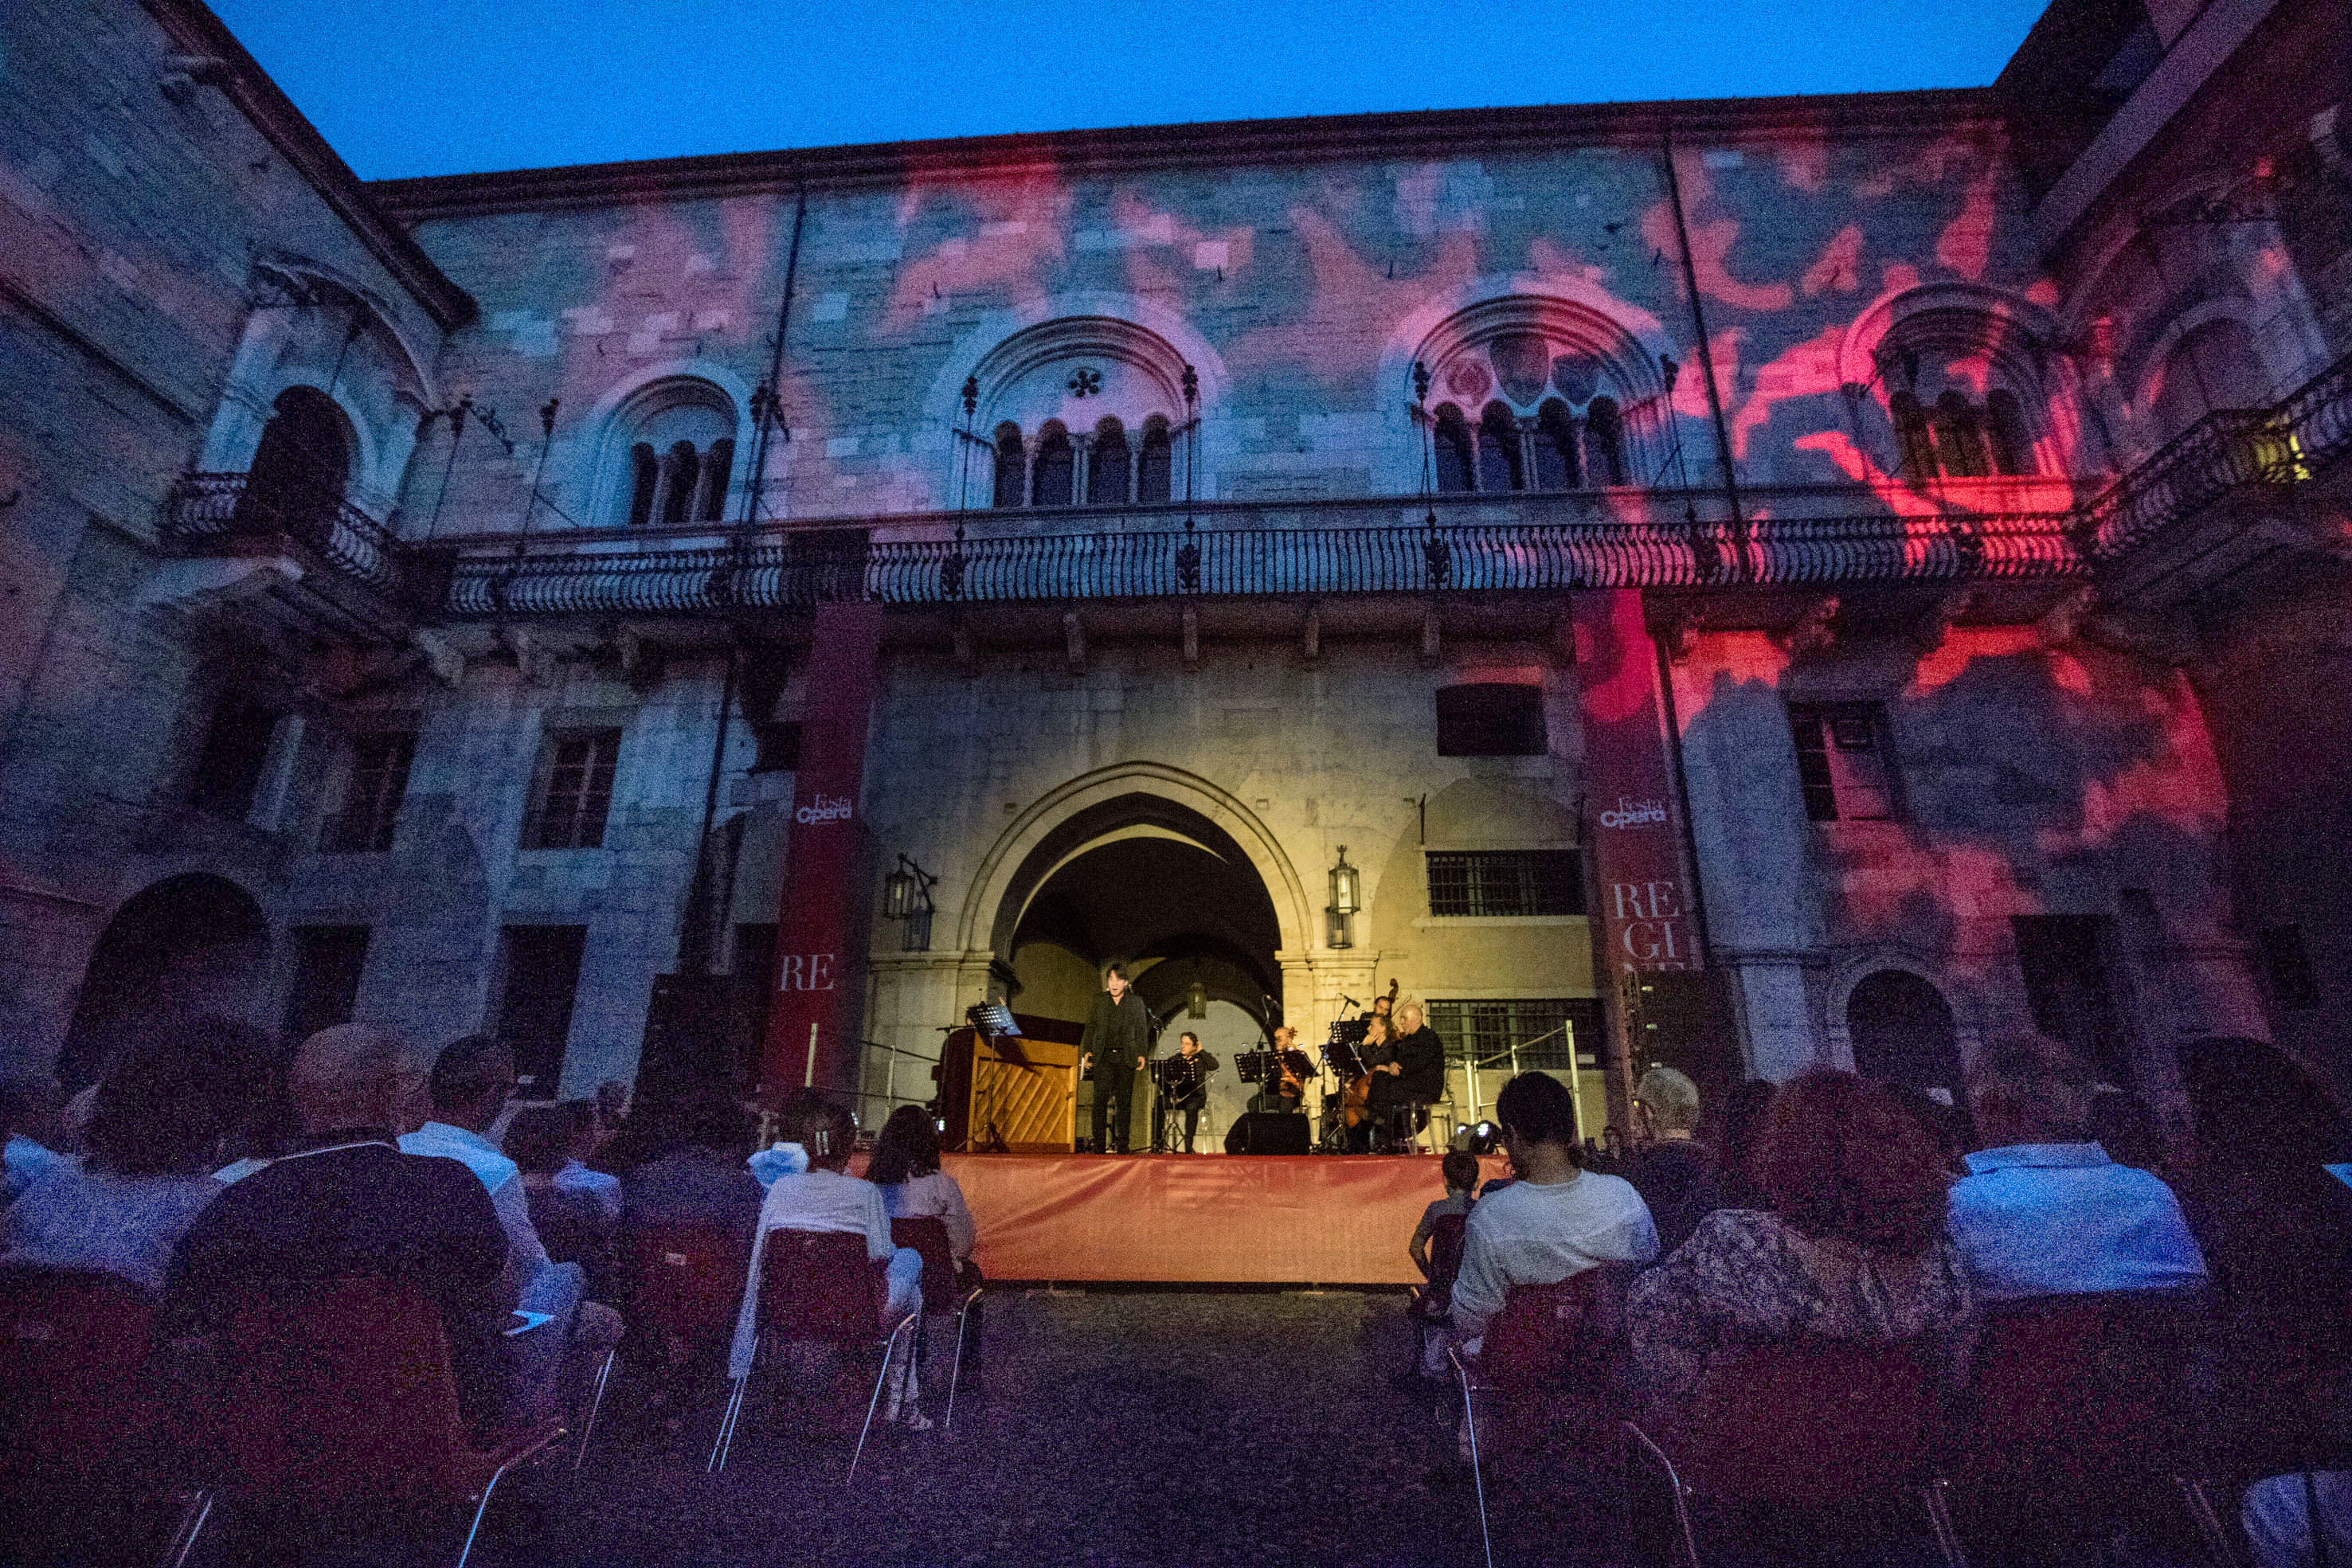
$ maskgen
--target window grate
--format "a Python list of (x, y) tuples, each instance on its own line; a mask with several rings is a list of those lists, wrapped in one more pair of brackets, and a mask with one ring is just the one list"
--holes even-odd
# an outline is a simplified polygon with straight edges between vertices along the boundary
[[(1519, 1069), (1560, 1071), (1599, 1070), (1602, 1047), (1599, 1002), (1590, 998), (1513, 998), (1499, 1000), (1432, 1000), (1425, 1005), (1430, 1025), (1446, 1043), (1449, 1061), (1480, 1061), (1483, 1071), (1507, 1071), (1510, 1049), (1517, 1043)], [(1566, 1024), (1566, 1034), (1554, 1033)]]
[(387, 732), (359, 737), (353, 745), (352, 764), (341, 810), (327, 821), (320, 848), (331, 852), (386, 852), (393, 847), (399, 807), (404, 800), (417, 738), (413, 734)]
[(1791, 705), (1790, 716), (1806, 813), (1810, 821), (1885, 821), (1896, 816), (1883, 715), (1875, 704)]
[(534, 809), (525, 823), (523, 849), (583, 849), (603, 847), (622, 732), (616, 728), (550, 736), (543, 746)]
[(1427, 852), (1431, 914), (1439, 916), (1516, 917), (1583, 915), (1586, 910), (1579, 852), (1573, 850)]

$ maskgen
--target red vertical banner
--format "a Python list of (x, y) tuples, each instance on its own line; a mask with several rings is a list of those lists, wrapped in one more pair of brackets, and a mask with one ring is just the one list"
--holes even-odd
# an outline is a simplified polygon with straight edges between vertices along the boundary
[(1572, 620), (1580, 680), (1589, 847), (1600, 897), (1598, 943), (1606, 982), (1613, 984), (1621, 1003), (1610, 1019), (1613, 1052), (1621, 1065), (1632, 1060), (1622, 1001), (1631, 990), (1627, 978), (1645, 971), (1697, 969), (1705, 965), (1684, 849), (1685, 823), (1672, 765), (1655, 645), (1646, 625), (1639, 590), (1577, 591), (1572, 597)]
[(850, 601), (822, 604), (816, 612), (777, 939), (777, 986), (762, 1056), (761, 1092), (771, 1103), (796, 1087), (855, 1090), (859, 1061), (854, 1041), (868, 936), (867, 857), (861, 794), (870, 716), (877, 688), (883, 610), (879, 604)]

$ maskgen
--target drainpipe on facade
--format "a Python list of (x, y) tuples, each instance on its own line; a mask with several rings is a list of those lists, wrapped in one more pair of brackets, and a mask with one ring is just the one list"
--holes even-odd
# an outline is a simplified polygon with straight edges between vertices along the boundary
[[(1733, 575), (1736, 581), (1748, 576), (1748, 531), (1703, 307), (1675, 160), (1671, 126), (1664, 133), (1664, 172), (1675, 220), (1685, 281), (1696, 336), (1696, 346), (1721, 465), (1733, 536)], [(1666, 413), (1673, 418), (1671, 402)]]

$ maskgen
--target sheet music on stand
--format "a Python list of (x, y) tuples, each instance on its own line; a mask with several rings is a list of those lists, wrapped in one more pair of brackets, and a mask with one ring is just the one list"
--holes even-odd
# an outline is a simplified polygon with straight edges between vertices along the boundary
[(1002, 1002), (992, 1000), (972, 1005), (967, 1010), (967, 1019), (985, 1035), (1020, 1039), (1019, 1029), (1008, 1008)]

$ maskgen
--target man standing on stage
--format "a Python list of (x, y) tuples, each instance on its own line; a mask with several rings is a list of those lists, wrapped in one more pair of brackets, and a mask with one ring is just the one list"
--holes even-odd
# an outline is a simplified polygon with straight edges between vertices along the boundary
[(1444, 1045), (1439, 1036), (1425, 1025), (1422, 1006), (1409, 1001), (1396, 1010), (1397, 1033), (1391, 1061), (1372, 1069), (1369, 1104), (1387, 1147), (1410, 1146), (1417, 1131), (1421, 1109), (1443, 1097), (1444, 1075)]
[[(1095, 1087), (1093, 1119), (1094, 1147), (1097, 1153), (1128, 1153), (1135, 1076), (1146, 1066), (1150, 1050), (1150, 1024), (1141, 998), (1132, 991), (1122, 966), (1114, 964), (1107, 970), (1103, 992), (1094, 998), (1083, 1038), (1081, 1071), (1092, 1066)], [(1116, 1103), (1115, 1149), (1110, 1113)]]

